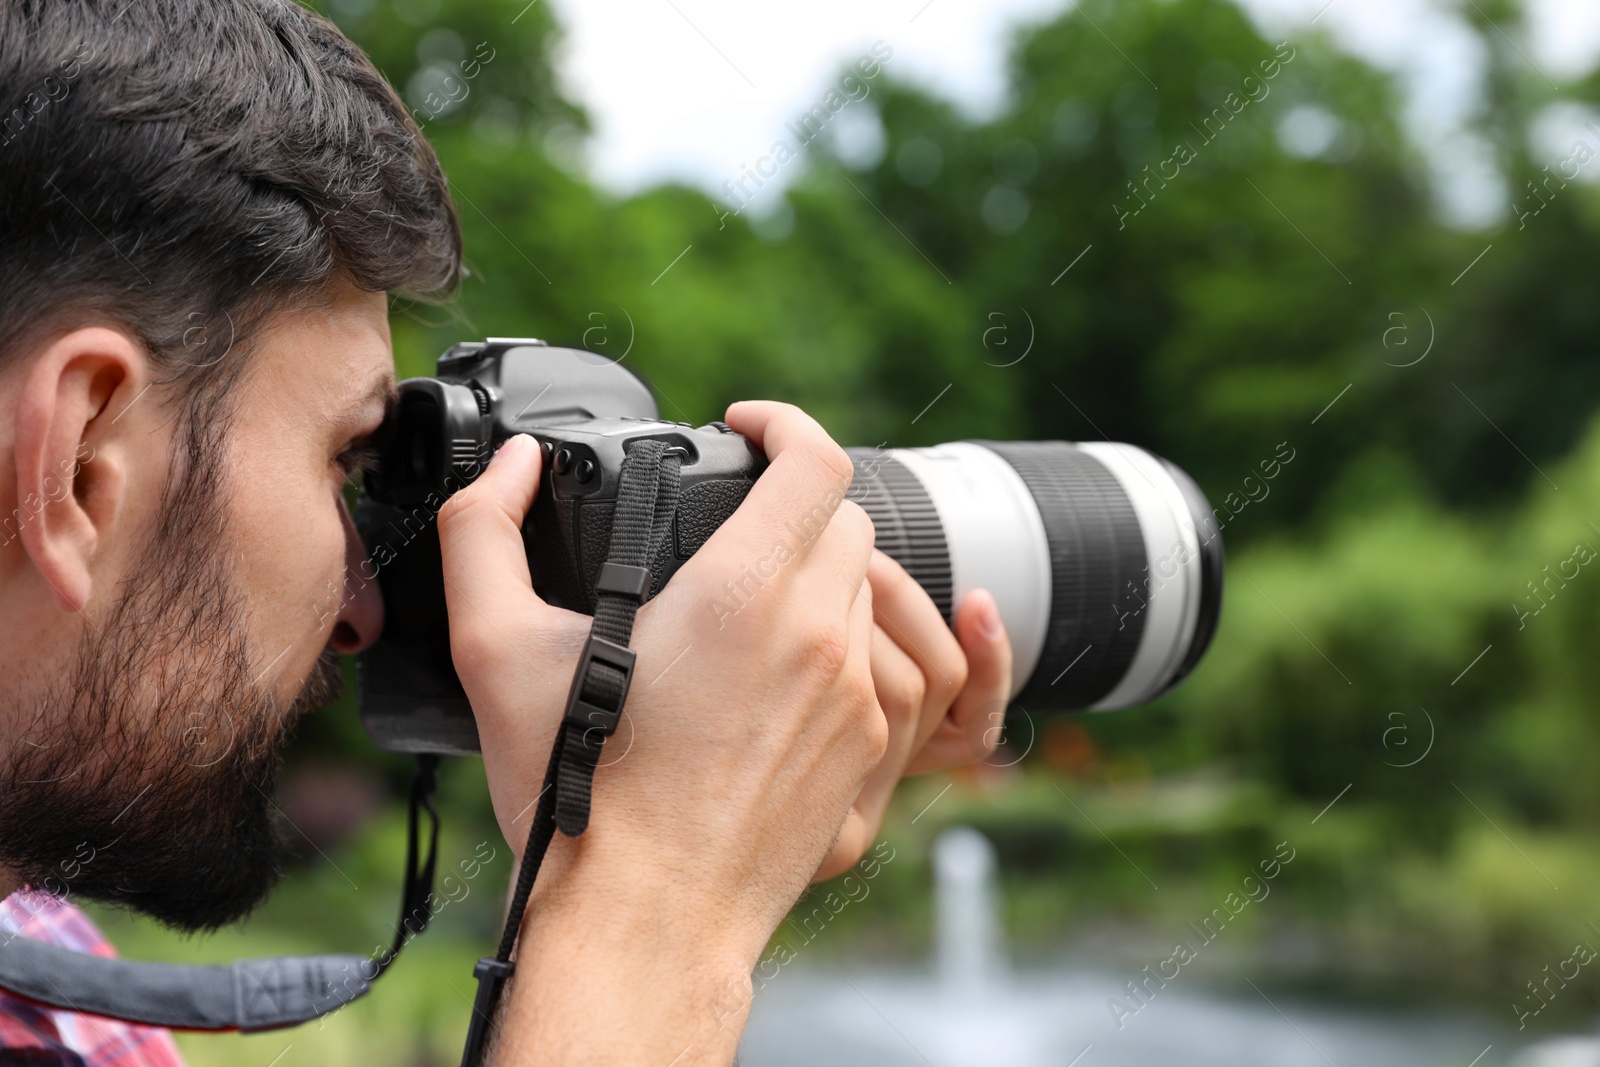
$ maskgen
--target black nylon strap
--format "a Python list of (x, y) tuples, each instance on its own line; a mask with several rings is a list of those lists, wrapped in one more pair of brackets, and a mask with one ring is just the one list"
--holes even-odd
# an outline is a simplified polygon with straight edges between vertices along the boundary
[(501, 991), (515, 968), (511, 958), (533, 885), (556, 829), (574, 838), (585, 832), (589, 819), (593, 777), (605, 741), (619, 722), (631, 679), (634, 657), (628, 646), (638, 608), (651, 592), (650, 563), (659, 563), (672, 548), (671, 527), (679, 496), (682, 450), (654, 440), (640, 440), (631, 447), (623, 464), (609, 552), (597, 583), (594, 622), (574, 676), (563, 721), (556, 734), (506, 922), (496, 956), (480, 959), (473, 973), (479, 984), (461, 1063), (462, 1067), (478, 1067), (488, 1046), (489, 1032)]
[[(374, 979), (388, 969), (407, 942), (427, 928), (433, 914), (427, 899), (432, 893), (436, 869), (440, 818), (433, 801), (439, 757), (432, 753), (417, 756), (417, 766), (413, 779), (408, 814), (406, 876), (403, 888), (400, 916), (392, 949), (376, 958)], [(424, 811), (429, 815), (430, 825), (427, 859), (419, 865), (419, 817)]]
[[(613, 732), (631, 681), (631, 653), (623, 669), (615, 652), (627, 649), (637, 611), (648, 589), (648, 581), (637, 596), (600, 583), (596, 592), (596, 607), (589, 645), (575, 677), (565, 732), (559, 755), (555, 815), (558, 828), (567, 836), (580, 836), (588, 825), (592, 780), (606, 737)], [(660, 546), (676, 506), (680, 460), (660, 441), (644, 440), (633, 445), (623, 466), (606, 566), (644, 568)], [(612, 656), (595, 655), (596, 638)], [(583, 708), (575, 718), (573, 707)]]

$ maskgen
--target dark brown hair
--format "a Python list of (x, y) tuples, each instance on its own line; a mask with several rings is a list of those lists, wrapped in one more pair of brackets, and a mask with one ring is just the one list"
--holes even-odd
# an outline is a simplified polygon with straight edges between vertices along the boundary
[(229, 359), (272, 312), (314, 297), (337, 275), (365, 289), (434, 299), (451, 294), (462, 276), (459, 226), (439, 162), (393, 90), (365, 56), (333, 25), (289, 0), (7, 0), (0, 4), (0, 360), (27, 338), (95, 316), (110, 318), (137, 336), (172, 378), (224, 382), (236, 377), (238, 359)]

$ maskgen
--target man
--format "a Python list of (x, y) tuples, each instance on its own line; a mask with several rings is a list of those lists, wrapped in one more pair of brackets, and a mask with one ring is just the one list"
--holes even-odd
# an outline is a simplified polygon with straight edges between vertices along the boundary
[[(0, 8), (0, 604), (8, 639), (0, 648), (0, 894), (26, 888), (129, 905), (183, 930), (209, 930), (242, 917), (274, 884), (278, 847), (270, 814), (278, 752), (297, 717), (333, 694), (339, 656), (368, 647), (383, 626), (376, 583), (345, 578), (366, 563), (342, 498), (394, 391), (386, 293), (443, 298), (461, 278), (460, 236), (440, 165), (389, 86), (338, 30), (286, 0), (14, 0)], [(1010, 684), (1010, 652), (991, 597), (975, 592), (959, 609), (955, 636), (903, 570), (873, 549), (871, 521), (841, 495), (852, 470), (842, 451), (801, 411), (775, 402), (741, 402), (725, 416), (772, 460), (741, 509), (637, 616), (638, 678), (627, 706), (635, 737), (628, 755), (597, 774), (589, 832), (553, 844), (526, 915), (492, 1055), (493, 1063), (730, 1063), (758, 953), (808, 881), (841, 873), (870, 845), (898, 777), (986, 755)], [(532, 589), (518, 529), (539, 482), (540, 451), (524, 436), (504, 445), (482, 476), (439, 513), (455, 662), (478, 721), (493, 806), (510, 847), (519, 851), (588, 620), (544, 604)], [(0, 1045), (31, 1061), (112, 1066), (178, 1063), (164, 1033), (42, 1008), (0, 996)], [(831, 520), (719, 631), (707, 607), (799, 517), (821, 508)], [(110, 948), (69, 904), (21, 891), (0, 907), (0, 928), (104, 955)]]

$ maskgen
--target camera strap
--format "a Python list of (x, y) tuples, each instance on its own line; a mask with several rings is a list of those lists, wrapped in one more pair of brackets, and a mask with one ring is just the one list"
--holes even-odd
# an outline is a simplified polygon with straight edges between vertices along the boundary
[[(219, 965), (181, 965), (104, 958), (15, 935), (0, 946), (0, 989), (50, 1008), (112, 1018), (133, 1023), (188, 1030), (253, 1032), (297, 1025), (333, 1012), (368, 992), (373, 981), (386, 970), (405, 943), (428, 925), (438, 842), (438, 816), (432, 800), (438, 756), (420, 755), (411, 790), (406, 868), (399, 925), (393, 948), (376, 956), (337, 954), (250, 959)], [(425, 811), (432, 820), (426, 860), (421, 857), (419, 815)]]
[(671, 550), (671, 522), (677, 506), (683, 450), (647, 438), (634, 443), (623, 462), (607, 557), (597, 575), (594, 620), (573, 678), (562, 722), (555, 738), (497, 955), (480, 959), (473, 972), (479, 984), (462, 1059), (462, 1067), (478, 1067), (484, 1054), (501, 991), (514, 970), (512, 955), (536, 877), (555, 831), (578, 838), (589, 823), (593, 777), (606, 740), (619, 725), (635, 665), (635, 653), (628, 646), (638, 609), (651, 592), (652, 566)]

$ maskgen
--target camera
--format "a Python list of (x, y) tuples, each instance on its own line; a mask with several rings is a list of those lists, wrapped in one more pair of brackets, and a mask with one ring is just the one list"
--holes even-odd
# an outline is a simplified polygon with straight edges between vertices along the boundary
[[(400, 382), (398, 402), (378, 437), (378, 464), (364, 479), (356, 519), (369, 554), (366, 566), (381, 587), (386, 619), (382, 636), (357, 662), (363, 727), (380, 747), (400, 753), (469, 753), (479, 751), (475, 722), (452, 665), (436, 517), (446, 499), (481, 474), (501, 441), (524, 432), (539, 441), (545, 460), (538, 494), (522, 529), (534, 589), (550, 604), (592, 615), (595, 583), (608, 551), (622, 463), (636, 441), (659, 440), (681, 455), (680, 490), (669, 536), (651, 566), (653, 596), (735, 511), (767, 464), (762, 452), (721, 422), (700, 426), (662, 420), (646, 381), (609, 358), (532, 339), (492, 339), (455, 345), (438, 360), (436, 376)], [(847, 448), (856, 473), (845, 496), (859, 503), (874, 521), (876, 546), (905, 567), (949, 621), (965, 593), (983, 587), (994, 595), (1014, 651), (1013, 704), (1033, 712), (1120, 708), (1152, 701), (1184, 678), (1204, 654), (1218, 625), (1223, 575), (1222, 543), (1206, 497), (1180, 468), (1136, 446), (1114, 443), (960, 441), (924, 448)], [(759, 559), (708, 610), (706, 626), (719, 627), (776, 571)], [(819, 533), (803, 521), (791, 528), (797, 540)]]

